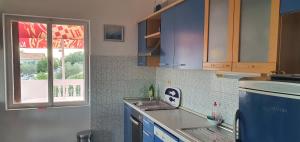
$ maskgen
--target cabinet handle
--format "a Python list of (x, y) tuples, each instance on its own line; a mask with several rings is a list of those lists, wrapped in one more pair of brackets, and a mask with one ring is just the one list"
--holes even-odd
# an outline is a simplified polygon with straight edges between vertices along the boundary
[(130, 119), (132, 123), (138, 126), (139, 124), (138, 120), (137, 122), (131, 115)]

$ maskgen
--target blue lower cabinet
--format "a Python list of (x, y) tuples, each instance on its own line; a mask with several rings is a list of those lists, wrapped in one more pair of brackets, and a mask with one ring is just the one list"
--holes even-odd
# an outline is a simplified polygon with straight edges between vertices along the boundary
[(154, 122), (149, 119), (146, 117), (144, 117), (143, 120), (143, 142), (153, 142), (154, 140)]
[(154, 135), (152, 135), (145, 131), (143, 131), (143, 142), (154, 142)]
[(159, 126), (157, 125), (155, 125), (154, 128), (154, 142), (179, 142), (179, 139), (170, 133)]
[[(144, 116), (143, 117), (143, 135), (142, 133), (143, 138), (143, 142), (184, 142), (182, 141), (181, 141), (176, 137), (164, 129), (157, 125), (151, 120), (148, 118)], [(129, 106), (125, 104), (124, 107), (124, 142), (134, 142), (133, 137), (132, 128), (133, 130), (132, 124), (130, 118), (133, 113), (134, 109)]]
[(143, 130), (147, 132), (152, 135), (154, 135), (154, 122), (149, 119), (146, 117), (144, 117), (143, 120)]

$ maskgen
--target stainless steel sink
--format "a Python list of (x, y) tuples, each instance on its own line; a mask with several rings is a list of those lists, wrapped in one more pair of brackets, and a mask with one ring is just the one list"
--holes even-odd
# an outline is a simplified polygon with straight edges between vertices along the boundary
[(229, 131), (219, 127), (213, 126), (209, 127), (205, 127), (193, 128), (185, 128), (178, 130), (178, 131), (187, 136), (193, 139), (198, 142), (234, 142), (233, 134)]
[(154, 100), (150, 101), (139, 101), (132, 103), (136, 106), (143, 110), (148, 111), (157, 110), (161, 110), (176, 109), (176, 107), (172, 106), (169, 104), (163, 101), (157, 100)]

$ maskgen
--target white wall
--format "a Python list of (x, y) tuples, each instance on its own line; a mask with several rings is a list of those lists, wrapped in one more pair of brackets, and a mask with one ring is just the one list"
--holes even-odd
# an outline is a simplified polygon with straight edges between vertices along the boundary
[(3, 4), (4, 0), (0, 0), (0, 10), (2, 10), (3, 6)]
[[(137, 22), (151, 12), (153, 3), (153, 0), (25, 0), (5, 0), (4, 5), (4, 10), (6, 13), (25, 14), (32, 15), (51, 16), (60, 17), (77, 18), (90, 19), (91, 21), (92, 46), (91, 53), (95, 55), (129, 56), (135, 56), (137, 53)], [(103, 42), (103, 24), (110, 24), (125, 25), (125, 42)]]

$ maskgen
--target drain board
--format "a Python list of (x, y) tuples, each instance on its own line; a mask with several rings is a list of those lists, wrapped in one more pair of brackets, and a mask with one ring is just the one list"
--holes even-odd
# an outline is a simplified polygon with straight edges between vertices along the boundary
[(234, 142), (233, 134), (223, 129), (216, 127), (208, 127), (204, 128), (195, 128), (183, 129), (181, 130), (182, 132), (187, 134), (197, 139), (201, 142)]

